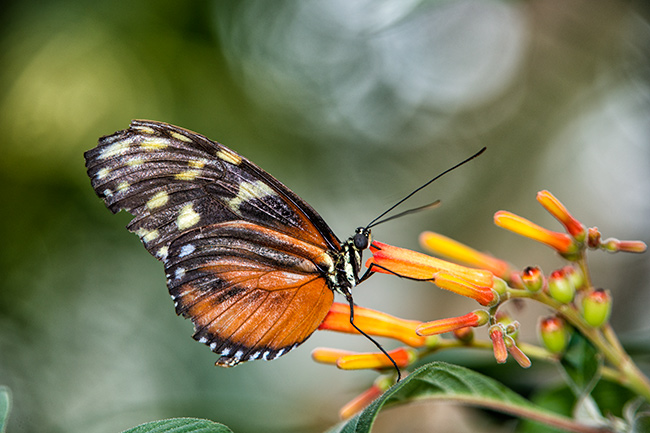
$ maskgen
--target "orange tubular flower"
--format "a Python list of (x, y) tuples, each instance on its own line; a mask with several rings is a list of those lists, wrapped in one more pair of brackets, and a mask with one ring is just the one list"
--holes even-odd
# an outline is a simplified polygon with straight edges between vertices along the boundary
[(435, 284), (442, 288), (463, 296), (469, 297), (475, 300), (484, 306), (489, 306), (499, 299), (498, 294), (490, 288), (481, 287), (469, 283), (461, 278), (445, 272), (440, 272), (436, 274), (435, 280)]
[(538, 202), (552, 215), (559, 221), (561, 222), (571, 236), (580, 240), (584, 240), (585, 234), (585, 226), (573, 217), (559, 200), (548, 191), (545, 190), (538, 192), (537, 197)]
[[(384, 354), (380, 352), (374, 352), (372, 353), (360, 353), (344, 355), (337, 360), (336, 364), (338, 368), (345, 370), (374, 369), (389, 368), (394, 367), (389, 358)], [(416, 360), (417, 355), (413, 349), (403, 347), (387, 352), (400, 369), (406, 367)]]
[[(376, 310), (355, 306), (354, 311), (354, 321), (356, 325), (369, 335), (393, 338), (406, 344), (412, 347), (421, 347), (426, 344), (427, 339), (416, 334), (415, 330), (422, 322), (418, 321), (401, 319)], [(352, 326), (349, 321), (350, 317), (350, 310), (348, 304), (334, 302), (326, 317), (319, 327), (318, 330), (329, 330), (347, 333), (358, 333)]]
[(561, 254), (570, 254), (576, 252), (576, 246), (571, 237), (566, 234), (548, 230), (524, 218), (507, 211), (497, 211), (494, 216), (494, 220), (495, 224), (501, 227), (544, 244), (554, 249)]
[(423, 336), (436, 335), (468, 327), (477, 327), (486, 324), (489, 319), (489, 314), (483, 310), (477, 310), (463, 316), (455, 317), (428, 322), (421, 325), (416, 329), (417, 334)]
[(600, 246), (605, 250), (611, 252), (616, 252), (620, 251), (624, 252), (641, 253), (646, 252), (647, 246), (644, 242), (640, 241), (621, 241), (617, 239), (613, 238), (609, 238), (601, 241)]
[(385, 377), (379, 377), (371, 387), (345, 405), (339, 412), (340, 417), (345, 420), (350, 418), (365, 408), (369, 405), (384, 392), (389, 389), (392, 384), (392, 379)]
[(320, 363), (325, 364), (336, 365), (338, 360), (343, 357), (348, 355), (352, 355), (356, 353), (351, 351), (341, 350), (340, 349), (322, 348), (320, 347), (313, 350), (311, 354), (313, 360)]
[(441, 287), (459, 294), (473, 298), (483, 305), (490, 305), (496, 298), (496, 294), (492, 289), (494, 278), (493, 274), (486, 270), (469, 268), (439, 259), (420, 253), (374, 241), (369, 248), (374, 255), (366, 262), (366, 266), (376, 272), (396, 275), (417, 280), (430, 280)]
[(509, 275), (509, 267), (506, 262), (476, 250), (459, 242), (437, 233), (426, 231), (419, 236), (420, 244), (425, 248), (434, 253), (442, 256), (454, 261), (478, 268), (485, 269), (502, 278), (507, 278)]

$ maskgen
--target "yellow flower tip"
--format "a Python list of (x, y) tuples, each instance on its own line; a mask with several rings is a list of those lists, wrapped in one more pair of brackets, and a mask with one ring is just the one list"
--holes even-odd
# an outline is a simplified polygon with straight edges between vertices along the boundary
[[(392, 338), (413, 347), (423, 347), (426, 343), (425, 338), (417, 335), (414, 330), (423, 322), (418, 321), (402, 319), (382, 312), (366, 308), (355, 306), (354, 311), (354, 321), (356, 325), (369, 335)], [(327, 330), (346, 333), (358, 334), (358, 332), (350, 323), (350, 310), (348, 304), (334, 302), (323, 322), (319, 326), (318, 330)]]
[[(345, 370), (374, 369), (391, 368), (394, 367), (390, 359), (384, 354), (380, 352), (374, 352), (372, 353), (359, 353), (342, 356), (337, 360), (336, 364), (338, 368)], [(412, 349), (403, 347), (387, 352), (400, 369), (406, 367), (417, 359), (416, 352)]]
[(376, 272), (395, 275), (418, 280), (428, 280), (433, 281), (438, 272), (443, 271), (453, 274), (474, 284), (487, 287), (492, 286), (493, 274), (487, 270), (470, 268), (436, 258), (420, 253), (375, 241), (371, 244), (370, 249), (374, 256), (366, 262), (366, 266)]
[(554, 196), (548, 191), (545, 190), (538, 192), (537, 197), (538, 202), (552, 215), (559, 221), (561, 222), (569, 234), (580, 241), (584, 240), (586, 231), (585, 226), (577, 220), (570, 214), (565, 206)]
[(494, 223), (498, 226), (542, 243), (554, 249), (559, 253), (565, 255), (576, 253), (577, 247), (572, 238), (566, 234), (548, 230), (524, 218), (506, 211), (497, 211), (494, 216)]
[(501, 364), (506, 362), (508, 354), (506, 344), (504, 340), (504, 336), (503, 329), (498, 325), (493, 325), (489, 331), (489, 336), (492, 341), (493, 347), (493, 352), (497, 363)]
[(435, 274), (435, 284), (440, 288), (451, 291), (457, 294), (471, 298), (475, 300), (480, 304), (484, 306), (490, 306), (497, 302), (499, 297), (496, 291), (492, 289), (492, 282), (487, 286), (481, 286), (456, 275), (442, 271)]
[(460, 263), (476, 268), (485, 269), (502, 278), (508, 275), (509, 271), (509, 265), (504, 261), (478, 251), (466, 245), (435, 232), (425, 231), (419, 235), (420, 244), (426, 249), (433, 253), (454, 261)]
[(424, 323), (416, 329), (416, 333), (423, 336), (436, 335), (457, 330), (466, 327), (476, 327), (481, 326), (487, 323), (489, 319), (489, 314), (483, 310), (477, 310), (462, 316), (443, 319)]
[(313, 360), (320, 363), (332, 365), (336, 365), (339, 358), (350, 355), (354, 354), (354, 352), (343, 350), (319, 347), (314, 349), (311, 354)]

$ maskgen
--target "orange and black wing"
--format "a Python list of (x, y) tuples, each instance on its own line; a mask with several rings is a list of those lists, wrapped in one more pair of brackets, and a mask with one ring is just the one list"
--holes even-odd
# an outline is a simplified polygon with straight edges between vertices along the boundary
[(334, 299), (324, 274), (333, 269), (332, 254), (340, 250), (340, 242), (320, 216), (304, 201), (269, 174), (243, 157), (222, 145), (190, 131), (163, 123), (148, 121), (132, 121), (130, 128), (99, 139), (99, 146), (85, 153), (87, 169), (94, 189), (113, 213), (124, 209), (135, 216), (126, 228), (138, 235), (149, 252), (165, 264), (169, 290), (175, 302), (177, 313), (191, 319), (196, 327), (194, 337), (222, 356), (219, 365), (232, 365), (251, 359), (272, 359), (285, 353), (305, 340), (319, 326)]

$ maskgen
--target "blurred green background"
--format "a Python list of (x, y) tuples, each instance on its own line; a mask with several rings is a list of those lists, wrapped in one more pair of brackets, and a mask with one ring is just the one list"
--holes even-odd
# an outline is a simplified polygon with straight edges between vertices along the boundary
[[(315, 345), (372, 351), (373, 345), (357, 337), (318, 332), (302, 347), (273, 362), (255, 362), (229, 370), (214, 368), (215, 354), (191, 339), (191, 323), (175, 316), (165, 285), (162, 265), (148, 255), (136, 237), (125, 230), (129, 215), (112, 215), (94, 194), (84, 170), (83, 152), (95, 145), (98, 137), (127, 127), (132, 118), (156, 119), (189, 128), (232, 147), (280, 179), (317, 209), (343, 239), (431, 177), (486, 145), (489, 149), (481, 158), (438, 181), (411, 201), (410, 207), (441, 199), (441, 208), (376, 227), (375, 239), (415, 249), (420, 230), (436, 230), (519, 265), (540, 265), (547, 272), (563, 263), (547, 249), (493, 227), (492, 213), (506, 208), (554, 229), (559, 225), (534, 201), (537, 190), (549, 189), (587, 225), (597, 225), (606, 236), (650, 241), (650, 31), (648, 11), (629, 1), (544, 0), (530, 1), (276, 1), (152, 1), (28, 0), (3, 3), (0, 21), (0, 194), (3, 203), (0, 224), (0, 383), (11, 387), (14, 401), (8, 432), (115, 432), (152, 419), (193, 415), (226, 423), (237, 432), (319, 432), (334, 424), (340, 406), (371, 384), (373, 372), (344, 372), (311, 362), (309, 352)], [(650, 292), (648, 255), (590, 254), (595, 282), (614, 292), (613, 325), (626, 339), (648, 344)], [(465, 313), (477, 305), (426, 285), (377, 275), (355, 290), (356, 303), (407, 318), (429, 320)], [(427, 422), (450, 431), (468, 431), (478, 420), (420, 406), (380, 418), (377, 432), (404, 431), (404, 418), (410, 421), (408, 431), (428, 431)], [(531, 389), (553, 371), (502, 367), (492, 369), (497, 378)], [(516, 315), (524, 324), (523, 337), (534, 339), (536, 318), (542, 311), (528, 305)], [(489, 354), (447, 354), (447, 358), (471, 365), (492, 365)]]

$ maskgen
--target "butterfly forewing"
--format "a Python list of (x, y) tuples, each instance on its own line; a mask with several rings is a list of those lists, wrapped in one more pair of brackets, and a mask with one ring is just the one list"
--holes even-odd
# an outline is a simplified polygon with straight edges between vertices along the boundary
[(198, 134), (163, 123), (148, 121), (133, 121), (129, 129), (101, 138), (98, 146), (86, 153), (86, 164), (93, 187), (111, 211), (126, 210), (134, 215), (127, 229), (139, 235), (147, 250), (165, 263), (168, 285), (178, 313), (190, 318), (195, 326), (195, 337), (221, 356), (220, 365), (232, 365), (248, 359), (274, 359), (304, 341), (322, 321), (334, 298), (324, 275), (333, 271), (332, 257), (340, 250), (340, 242), (318, 214), (295, 194), (266, 172), (231, 150)]

